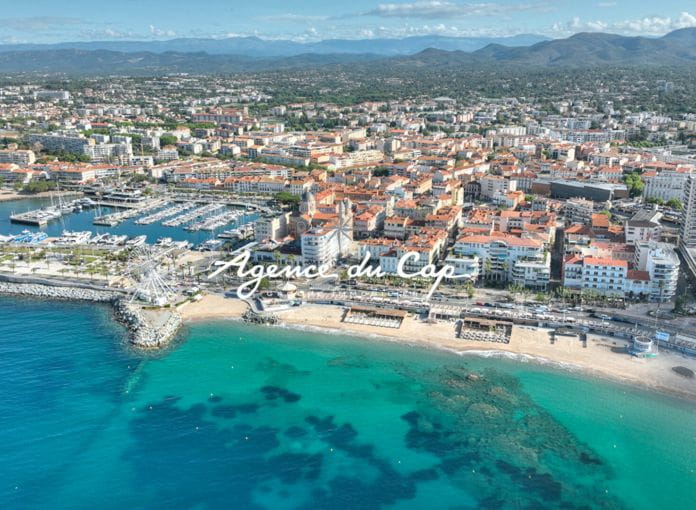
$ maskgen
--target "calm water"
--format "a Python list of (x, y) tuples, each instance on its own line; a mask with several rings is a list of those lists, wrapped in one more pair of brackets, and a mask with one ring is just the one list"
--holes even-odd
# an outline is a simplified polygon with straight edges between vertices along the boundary
[[(91, 231), (95, 233), (108, 233), (131, 236), (148, 235), (147, 242), (154, 243), (159, 237), (169, 237), (177, 241), (185, 240), (197, 244), (213, 238), (223, 231), (251, 221), (257, 216), (253, 213), (240, 218), (239, 224), (230, 224), (210, 232), (201, 231), (195, 232), (188, 232), (182, 227), (164, 227), (159, 222), (148, 225), (139, 225), (134, 222), (141, 216), (127, 220), (114, 227), (92, 225), (93, 218), (98, 215), (97, 209), (86, 209), (80, 212), (70, 214), (41, 228), (11, 223), (9, 217), (13, 213), (17, 213), (35, 209), (50, 205), (50, 199), (25, 199), (16, 201), (0, 202), (0, 235), (16, 234), (26, 229), (34, 231), (43, 230), (50, 236), (60, 236), (64, 230), (79, 231)], [(102, 208), (101, 213), (106, 214), (114, 211), (109, 208)], [(152, 214), (161, 209), (156, 209), (142, 214), (142, 216)], [(174, 206), (170, 204), (162, 209)], [(73, 198), (67, 198), (67, 202)]]
[(58, 302), (0, 298), (0, 463), (0, 500), (3, 508), (263, 508), (402, 509), (435, 508), (692, 508), (696, 497), (696, 408), (688, 403), (531, 364), (491, 358), (464, 357), (388, 343), (278, 329), (262, 329), (231, 323), (200, 323), (187, 330), (180, 345), (155, 356), (138, 356), (122, 343), (123, 331), (111, 321), (108, 308)]

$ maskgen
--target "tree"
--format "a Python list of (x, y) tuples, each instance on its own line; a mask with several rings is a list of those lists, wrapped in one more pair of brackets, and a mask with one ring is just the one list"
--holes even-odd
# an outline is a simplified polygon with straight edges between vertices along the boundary
[(680, 211), (683, 210), (683, 205), (679, 199), (674, 198), (667, 201), (666, 205), (672, 208)]
[(49, 191), (56, 189), (57, 185), (56, 181), (38, 180), (32, 180), (21, 188), (24, 192), (29, 193), (37, 193)]
[(475, 294), (473, 282), (472, 280), (467, 280), (465, 284), (465, 288), (467, 295), (469, 299), (473, 298)]
[(294, 205), (292, 206), (299, 204), (300, 201), (300, 197), (291, 193), (283, 191), (275, 194), (274, 197), (275, 200), (283, 204)]
[(172, 135), (164, 135), (160, 137), (160, 147), (164, 147), (168, 145), (175, 145), (178, 141), (177, 137)]
[(486, 259), (484, 263), (484, 268), (486, 279), (490, 279), (491, 278), (491, 274), (492, 264), (490, 258), (486, 258)]
[(624, 183), (628, 186), (630, 196), (634, 197), (639, 196), (642, 194), (644, 187), (644, 183), (641, 177), (641, 173), (637, 171), (624, 175)]

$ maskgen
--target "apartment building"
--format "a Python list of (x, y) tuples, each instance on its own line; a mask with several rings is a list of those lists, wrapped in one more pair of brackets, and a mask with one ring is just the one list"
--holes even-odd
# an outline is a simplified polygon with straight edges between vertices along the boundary
[(303, 234), (301, 238), (301, 246), (303, 265), (310, 265), (333, 267), (338, 260), (340, 255), (338, 233), (334, 227), (318, 227), (311, 229)]
[(540, 290), (546, 289), (550, 278), (550, 254), (545, 250), (542, 242), (534, 239), (520, 238), (508, 235), (474, 235), (459, 238), (454, 245), (453, 251), (456, 256), (477, 256), (479, 261), (479, 274), (481, 278), (507, 283), (513, 283)]
[(686, 181), (684, 187), (684, 209), (682, 215), (682, 222), (680, 230), (681, 244), (687, 248), (696, 248), (696, 176), (690, 175)]
[(287, 179), (280, 177), (264, 177), (247, 176), (243, 177), (229, 177), (224, 180), (224, 188), (237, 193), (248, 193), (273, 194), (285, 191), (287, 186)]
[(661, 235), (662, 227), (659, 221), (663, 215), (656, 209), (640, 210), (632, 217), (624, 222), (624, 231), (626, 243), (631, 245), (643, 242), (655, 241), (659, 241)]
[(22, 166), (27, 166), (33, 164), (36, 160), (35, 153), (30, 150), (15, 150), (9, 149), (7, 150), (0, 150), (0, 163), (16, 164)]
[(570, 223), (590, 223), (592, 215), (594, 211), (594, 205), (592, 201), (581, 198), (571, 198), (566, 200), (563, 206), (563, 211), (566, 218)]
[(676, 294), (680, 263), (672, 246), (664, 243), (648, 242), (640, 242), (635, 245), (634, 259), (631, 261), (610, 256), (603, 257), (590, 255), (574, 254), (567, 256), (563, 264), (563, 285), (568, 288), (593, 290), (602, 294), (623, 297), (642, 297), (653, 302), (666, 302), (671, 300)]
[(517, 182), (513, 179), (507, 179), (500, 176), (491, 175), (487, 175), (482, 177), (479, 181), (481, 187), (480, 192), (481, 196), (491, 200), (498, 195), (504, 195), (510, 192), (517, 190)]
[(628, 261), (610, 258), (571, 256), (564, 261), (563, 270), (563, 283), (564, 287), (580, 289), (591, 289), (602, 294), (623, 296), (626, 288), (629, 268)]
[(680, 201), (684, 201), (684, 192), (687, 181), (691, 173), (685, 170), (675, 170), (663, 170), (659, 173), (655, 171), (645, 172), (642, 177), (644, 184), (643, 196), (646, 198), (659, 199), (666, 201), (676, 199)]
[(159, 162), (174, 161), (179, 159), (179, 153), (175, 147), (163, 147), (165, 148), (158, 149), (155, 154), (155, 160)]
[(81, 135), (54, 133), (48, 133), (46, 134), (27, 134), (24, 138), (25, 142), (29, 144), (40, 144), (42, 149), (50, 152), (63, 150), (70, 153), (77, 154), (85, 154), (85, 149), (88, 145), (96, 143), (93, 139), (89, 139)]
[(677, 289), (680, 265), (680, 261), (672, 245), (650, 241), (648, 242), (639, 242), (635, 244), (635, 254), (634, 265), (638, 270), (646, 272), (649, 276), (649, 300), (656, 302), (668, 302), (675, 296)]
[(287, 212), (276, 216), (262, 216), (255, 221), (253, 226), (254, 230), (254, 237), (256, 241), (261, 242), (270, 240), (278, 242), (287, 236), (290, 222), (291, 213)]

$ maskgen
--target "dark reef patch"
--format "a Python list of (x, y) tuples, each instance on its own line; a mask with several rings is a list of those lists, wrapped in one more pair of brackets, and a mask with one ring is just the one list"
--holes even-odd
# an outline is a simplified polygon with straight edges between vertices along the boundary
[(260, 406), (256, 404), (241, 404), (237, 405), (221, 405), (214, 407), (211, 413), (213, 416), (231, 419), (235, 418), (241, 414), (251, 414), (256, 413)]
[(300, 400), (301, 396), (283, 388), (276, 386), (265, 386), (261, 388), (261, 390), (267, 400), (274, 400), (281, 399), (288, 403), (292, 403), (296, 402)]

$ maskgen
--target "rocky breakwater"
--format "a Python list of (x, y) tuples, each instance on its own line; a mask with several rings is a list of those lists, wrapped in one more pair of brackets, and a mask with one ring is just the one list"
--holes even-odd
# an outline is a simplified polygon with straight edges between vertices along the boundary
[(181, 316), (176, 311), (167, 309), (145, 309), (124, 299), (119, 299), (114, 302), (115, 315), (117, 320), (126, 326), (130, 332), (130, 342), (136, 346), (145, 349), (155, 349), (167, 345), (175, 336), (182, 324)]
[(113, 304), (115, 318), (128, 329), (131, 343), (141, 348), (153, 349), (163, 347), (174, 338), (182, 323), (180, 315), (173, 310), (167, 309), (159, 309), (145, 310), (135, 304), (130, 303), (122, 292), (105, 289), (74, 287), (61, 284), (51, 285), (30, 282), (0, 281), (0, 294), (38, 298), (55, 299), (78, 300)]
[(58, 286), (52, 286), (32, 283), (0, 282), (0, 294), (15, 295), (42, 298), (58, 299), (81, 300), (96, 302), (112, 302), (118, 298), (121, 294), (111, 291), (76, 287)]

